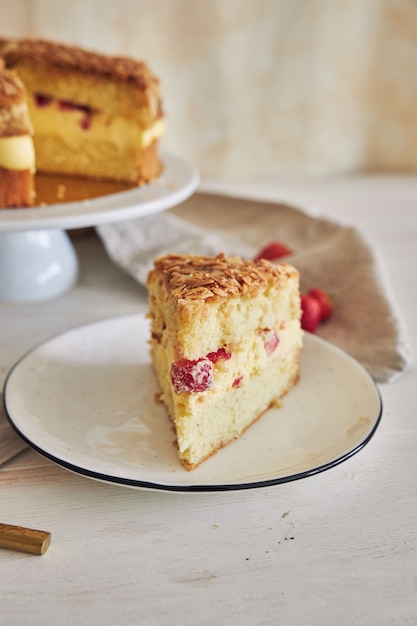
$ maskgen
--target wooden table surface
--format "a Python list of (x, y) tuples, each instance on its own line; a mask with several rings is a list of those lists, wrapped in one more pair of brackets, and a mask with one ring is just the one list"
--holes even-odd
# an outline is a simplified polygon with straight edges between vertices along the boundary
[[(51, 531), (51, 548), (41, 557), (0, 549), (0, 626), (80, 624), (227, 625), (408, 625), (417, 624), (417, 462), (416, 373), (413, 368), (396, 382), (379, 386), (384, 408), (383, 418), (373, 440), (359, 453), (335, 468), (309, 478), (265, 489), (188, 495), (136, 490), (97, 482), (67, 471), (29, 449), (0, 467), (0, 522)], [(413, 352), (417, 346), (417, 178), (381, 177), (298, 184), (280, 181), (262, 183), (204, 183), (207, 189), (273, 200), (287, 200), (358, 227), (380, 248), (394, 297), (405, 323)], [(81, 270), (78, 287), (58, 298), (35, 304), (0, 304), (0, 384), (15, 361), (37, 342), (81, 323), (144, 310), (147, 293), (111, 264), (94, 233), (81, 233), (74, 239)]]

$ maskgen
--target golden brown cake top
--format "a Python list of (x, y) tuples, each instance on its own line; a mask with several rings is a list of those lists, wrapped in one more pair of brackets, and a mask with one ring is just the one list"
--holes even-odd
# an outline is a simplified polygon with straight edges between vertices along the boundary
[(188, 301), (206, 301), (212, 298), (222, 298), (235, 297), (240, 295), (251, 296), (256, 295), (260, 289), (268, 285), (279, 285), (284, 276), (296, 275), (298, 270), (284, 263), (277, 267), (263, 259), (256, 261), (241, 258), (237, 256), (227, 257), (223, 252), (215, 257), (169, 254), (155, 260), (153, 270), (149, 273), (148, 284), (162, 276), (166, 287), (170, 294), (177, 302), (183, 305)]
[(55, 66), (86, 73), (107, 76), (115, 80), (131, 82), (144, 91), (156, 92), (159, 96), (159, 82), (145, 62), (122, 56), (111, 56), (87, 50), (77, 47), (41, 39), (34, 39), (28, 38), (13, 40), (8, 40), (0, 37), (0, 52), (9, 67), (13, 67), (23, 59), (29, 59), (50, 64)]

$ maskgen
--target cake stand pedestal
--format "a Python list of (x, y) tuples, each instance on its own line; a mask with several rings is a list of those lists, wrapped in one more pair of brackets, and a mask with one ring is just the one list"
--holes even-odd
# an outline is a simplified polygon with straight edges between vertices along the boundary
[(101, 224), (142, 217), (168, 209), (186, 200), (196, 190), (199, 180), (197, 171), (179, 158), (168, 155), (162, 155), (163, 172), (157, 181), (142, 187), (96, 197), (52, 205), (0, 211), (0, 302), (32, 302), (56, 297), (66, 292), (75, 285), (78, 275), (78, 260), (72, 244), (65, 230), (94, 226)]
[(23, 232), (16, 232), (0, 234), (0, 300), (19, 302), (43, 300), (58, 296), (75, 286), (78, 276), (78, 260), (71, 242), (65, 231), (57, 230), (34, 230)]

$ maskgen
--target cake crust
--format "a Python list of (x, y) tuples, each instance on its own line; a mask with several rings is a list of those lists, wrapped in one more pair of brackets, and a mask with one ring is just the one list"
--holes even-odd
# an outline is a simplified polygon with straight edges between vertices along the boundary
[(32, 128), (29, 117), (26, 101), (26, 91), (22, 82), (14, 71), (6, 70), (0, 68), (0, 138), (27, 134), (31, 134)]
[(24, 101), (26, 92), (23, 84), (14, 71), (9, 71), (5, 70), (0, 67), (0, 107), (10, 107), (13, 105)]
[(156, 117), (162, 117), (163, 113), (160, 95), (160, 81), (152, 72), (145, 62), (122, 56), (111, 56), (78, 47), (41, 39), (24, 38), (16, 40), (3, 40), (3, 46), (0, 42), (0, 52), (8, 67), (14, 67), (27, 60), (49, 65), (59, 69), (71, 70), (84, 74), (107, 78), (119, 82), (127, 82), (137, 87), (146, 97), (149, 103), (158, 102)]
[(32, 205), (34, 200), (35, 195), (33, 178), (33, 174), (28, 170), (10, 170), (0, 167), (0, 209), (28, 207)]
[(223, 253), (219, 253), (216, 257), (168, 254), (155, 260), (153, 270), (149, 273), (148, 284), (155, 280), (157, 276), (162, 275), (167, 290), (174, 301), (179, 313), (184, 320), (188, 321), (205, 305), (211, 303), (215, 300), (241, 296), (253, 297), (267, 284), (276, 286), (280, 284), (288, 277), (297, 275), (297, 270), (288, 264), (282, 263), (279, 268), (264, 259), (255, 262), (249, 259), (243, 259), (239, 257), (228, 257)]
[[(27, 207), (32, 205), (35, 197), (33, 176), (34, 170), (34, 164), (33, 145), (30, 137), (32, 130), (27, 107), (25, 87), (15, 72), (0, 67), (0, 205), (0, 209), (5, 208)], [(18, 157), (18, 164), (14, 155), (17, 150)], [(26, 149), (22, 149), (22, 142)], [(28, 151), (28, 146), (33, 149)], [(24, 158), (29, 154), (29, 158)]]
[(154, 267), (148, 275), (149, 303), (148, 315), (151, 320), (150, 351), (153, 365), (161, 391), (160, 397), (175, 428), (180, 461), (186, 470), (191, 470), (239, 437), (297, 383), (300, 372), (300, 354), (302, 342), (299, 272), (286, 262), (276, 266), (265, 260), (254, 261), (220, 254), (215, 257), (169, 254), (154, 261)]
[(105, 75), (115, 79), (126, 80), (134, 82), (142, 88), (145, 88), (159, 82), (153, 75), (146, 63), (122, 56), (110, 56), (78, 47), (41, 39), (24, 38), (16, 40), (8, 40), (3, 43), (1, 53), (5, 60), (7, 65), (12, 66), (25, 57), (49, 63), (56, 66), (74, 69), (81, 72)]

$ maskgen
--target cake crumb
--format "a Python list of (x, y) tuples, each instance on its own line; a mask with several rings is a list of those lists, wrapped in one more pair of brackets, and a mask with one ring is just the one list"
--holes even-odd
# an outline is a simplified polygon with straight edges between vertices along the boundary
[(65, 198), (66, 192), (66, 185), (62, 184), (59, 184), (57, 188), (57, 198), (61, 200)]

